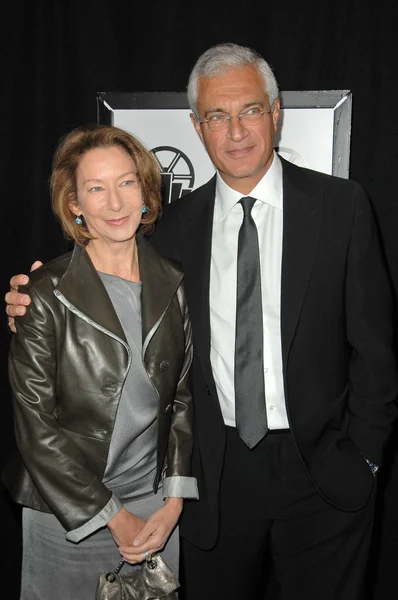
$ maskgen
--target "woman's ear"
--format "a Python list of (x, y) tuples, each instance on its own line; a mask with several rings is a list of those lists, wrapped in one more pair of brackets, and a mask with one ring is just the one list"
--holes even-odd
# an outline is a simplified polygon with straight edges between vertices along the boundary
[(70, 210), (74, 215), (79, 216), (81, 215), (81, 210), (78, 204), (75, 200), (70, 200), (68, 204), (68, 206)]

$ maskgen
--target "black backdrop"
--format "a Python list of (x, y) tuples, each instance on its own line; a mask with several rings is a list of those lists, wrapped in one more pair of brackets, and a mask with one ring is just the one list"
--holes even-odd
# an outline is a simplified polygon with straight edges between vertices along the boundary
[[(52, 155), (59, 137), (75, 126), (96, 121), (96, 93), (100, 91), (183, 91), (191, 68), (199, 54), (211, 45), (222, 42), (234, 42), (253, 47), (270, 62), (282, 90), (350, 89), (353, 95), (353, 114), (350, 176), (364, 185), (373, 202), (396, 296), (398, 291), (397, 232), (398, 205), (395, 179), (398, 135), (397, 83), (398, 35), (396, 0), (380, 2), (365, 0), (301, 0), (280, 3), (249, 0), (239, 3), (219, 3), (203, 0), (190, 3), (186, 0), (112, 0), (21, 0), (9, 3), (1, 19), (0, 40), (1, 87), (0, 188), (2, 207), (1, 232), (1, 288), (5, 292), (10, 274), (26, 270), (34, 259), (46, 260), (64, 251), (66, 246), (50, 209), (48, 183)], [(398, 459), (396, 434), (391, 441), (386, 464), (379, 478), (380, 493), (368, 591), (373, 600), (396, 598), (395, 583), (395, 560), (398, 553)], [(14, 589), (8, 600), (18, 597), (20, 557), (20, 513), (0, 488), (1, 540), (2, 571), (10, 575)], [(12, 424), (6, 362), (9, 340), (5, 319), (1, 319), (1, 395), (2, 417), (0, 466), (4, 465), (13, 445)]]

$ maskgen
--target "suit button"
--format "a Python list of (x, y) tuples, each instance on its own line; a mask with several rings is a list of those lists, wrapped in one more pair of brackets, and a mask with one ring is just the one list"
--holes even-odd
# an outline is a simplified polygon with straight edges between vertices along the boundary
[(169, 361), (165, 360), (164, 360), (160, 363), (159, 367), (161, 371), (166, 371), (168, 370), (170, 365)]
[(209, 396), (211, 395), (210, 392), (209, 388), (208, 387), (207, 385), (206, 387), (206, 391)]

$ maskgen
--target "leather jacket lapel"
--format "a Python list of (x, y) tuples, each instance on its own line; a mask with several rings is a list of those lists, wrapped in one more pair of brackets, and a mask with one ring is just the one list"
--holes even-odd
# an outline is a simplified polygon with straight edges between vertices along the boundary
[(142, 284), (141, 308), (142, 314), (142, 330), (143, 352), (144, 353), (152, 336), (160, 323), (164, 314), (176, 292), (183, 278), (182, 272), (177, 264), (173, 267), (172, 261), (162, 258), (141, 234), (137, 234), (138, 254), (140, 273)]
[(70, 263), (65, 273), (59, 282), (54, 292), (59, 299), (61, 294), (66, 301), (62, 300), (70, 310), (74, 309), (105, 330), (110, 332), (125, 342), (125, 336), (111, 301), (99, 276), (85, 248), (80, 246), (76, 245), (73, 251)]
[[(95, 269), (85, 248), (79, 246), (75, 246), (70, 263), (67, 270), (61, 279), (55, 291), (56, 296), (62, 295), (69, 310), (75, 310), (105, 330), (113, 334), (125, 342), (125, 336), (110, 299), (98, 274)], [(152, 248), (142, 235), (138, 233), (137, 239), (140, 276), (143, 283), (141, 303), (142, 307), (142, 330), (143, 350), (147, 347), (148, 339), (156, 330), (164, 313), (182, 280), (183, 274), (176, 264), (175, 269)]]

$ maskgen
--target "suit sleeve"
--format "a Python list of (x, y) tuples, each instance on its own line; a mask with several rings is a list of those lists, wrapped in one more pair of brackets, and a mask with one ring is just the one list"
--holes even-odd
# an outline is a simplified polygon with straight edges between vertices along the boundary
[(32, 303), (25, 316), (18, 318), (18, 330), (12, 340), (9, 357), (9, 374), (12, 391), (16, 441), (26, 469), (38, 491), (52, 512), (67, 530), (76, 529), (91, 519), (111, 501), (112, 493), (91, 470), (84, 455), (71, 438), (58, 424), (57, 415), (59, 408), (59, 399), (57, 395), (57, 361), (62, 360), (57, 351), (57, 336), (62, 335), (62, 331), (56, 331), (54, 310), (58, 310), (50, 281), (43, 281), (43, 276), (37, 288), (33, 285), (25, 286), (24, 292), (31, 296)]
[(346, 284), (346, 323), (348, 340), (353, 350), (350, 365), (350, 397), (349, 401), (350, 419), (350, 436), (365, 458), (378, 465), (382, 464), (383, 448), (391, 432), (397, 412), (396, 402), (398, 386), (397, 381), (397, 367), (394, 354), (393, 339), (392, 293), (374, 219), (368, 198), (360, 186), (357, 186), (355, 194), (355, 206), (351, 239), (347, 257)]

